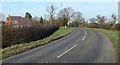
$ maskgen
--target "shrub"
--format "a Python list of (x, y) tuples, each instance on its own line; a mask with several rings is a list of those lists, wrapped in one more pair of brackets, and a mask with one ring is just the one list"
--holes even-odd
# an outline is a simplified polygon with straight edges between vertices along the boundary
[(117, 25), (116, 23), (115, 30), (120, 31), (120, 23), (118, 23)]

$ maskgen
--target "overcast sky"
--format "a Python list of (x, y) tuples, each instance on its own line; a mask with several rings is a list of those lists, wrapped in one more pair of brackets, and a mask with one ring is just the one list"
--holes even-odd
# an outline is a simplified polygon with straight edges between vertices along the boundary
[[(117, 0), (114, 0), (114, 3), (113, 0), (99, 0), (102, 2), (98, 2), (94, 0), (89, 1), (91, 0), (88, 1), (88, 2), (85, 0), (79, 0), (79, 2), (75, 1), (76, 2), (53, 2), (56, 6), (58, 9), (57, 8), (57, 13), (62, 9), (66, 7), (73, 7), (71, 8), (75, 10), (73, 11), (78, 11), (82, 13), (82, 16), (86, 18), (87, 19), (94, 17), (96, 17), (98, 15), (103, 15), (107, 17), (108, 19), (111, 15), (112, 14), (116, 14), (117, 16), (118, 12), (118, 4)], [(25, 0), (22, 1), (24, 2), (20, 1), (20, 2), (12, 0), (9, 3), (9, 0), (5, 0), (1, 3), (0, 3), (2, 6), (2, 14), (3, 12), (5, 16), (11, 15), (16, 16), (24, 16), (25, 14), (25, 12), (30, 12), (33, 17), (36, 16), (40, 17), (41, 16), (46, 17), (48, 14), (46, 10), (46, 6), (47, 7), (52, 3), (50, 2), (43, 2), (47, 0), (45, 0), (42, 2), (39, 0), (39, 1), (37, 0), (33, 2), (32, 1), (34, 0), (30, 0), (29, 2)], [(108, 1), (110, 2), (107, 2)]]

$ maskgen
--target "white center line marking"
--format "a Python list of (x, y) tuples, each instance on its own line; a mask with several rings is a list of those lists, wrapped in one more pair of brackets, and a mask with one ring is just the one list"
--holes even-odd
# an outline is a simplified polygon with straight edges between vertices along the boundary
[(49, 62), (44, 62), (47, 63)]
[(59, 58), (71, 50), (75, 47), (77, 46), (77, 44), (75, 45), (60, 55), (56, 57)]
[(86, 35), (88, 34), (86, 33), (85, 33)]
[(83, 40), (87, 37), (85, 35), (82, 40)]

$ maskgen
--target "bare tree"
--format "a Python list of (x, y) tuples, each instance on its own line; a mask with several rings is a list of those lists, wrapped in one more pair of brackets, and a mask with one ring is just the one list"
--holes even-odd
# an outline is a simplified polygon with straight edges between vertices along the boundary
[(97, 20), (94, 18), (92, 18), (88, 20), (92, 23), (97, 23), (95, 21)]
[(99, 15), (97, 15), (96, 19), (98, 24), (100, 24), (100, 22), (101, 16)]
[(102, 16), (98, 15), (97, 18), (97, 23), (100, 24), (100, 28), (103, 28), (104, 23), (105, 25), (105, 20), (108, 20), (104, 17), (106, 16)]
[(82, 17), (82, 13), (78, 12), (74, 12), (73, 15), (73, 20), (79, 22), (79, 24)]
[(66, 8), (65, 8), (61, 10), (58, 14), (58, 17), (62, 19), (63, 25), (63, 26), (67, 26), (68, 20), (69, 22), (72, 16), (73, 16), (73, 12), (74, 12), (72, 8), (70, 7)]
[(115, 24), (117, 20), (117, 16), (114, 14), (112, 14), (111, 18), (111, 22), (110, 20), (111, 24)]
[(50, 6), (46, 8), (46, 9), (50, 16), (50, 23), (51, 25), (53, 21), (54, 23), (54, 18), (56, 13), (55, 13), (57, 8), (56, 8), (54, 4), (51, 4)]
[(112, 31), (114, 29), (116, 25), (117, 17), (115, 14), (112, 14), (110, 22), (112, 26)]
[(85, 18), (81, 17), (81, 20), (80, 22), (84, 27), (86, 23)]
[(82, 16), (81, 18), (82, 13), (78, 12), (74, 12), (72, 15), (72, 25), (76, 27), (78, 27), (80, 24), (81, 20)]

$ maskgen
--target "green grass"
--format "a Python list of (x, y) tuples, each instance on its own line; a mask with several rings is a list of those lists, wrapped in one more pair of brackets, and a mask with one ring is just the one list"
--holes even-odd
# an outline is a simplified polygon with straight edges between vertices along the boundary
[(46, 44), (50, 42), (58, 39), (67, 35), (72, 32), (72, 28), (65, 28), (67, 29), (63, 28), (61, 28), (58, 30), (50, 36), (41, 40), (35, 41), (33, 41), (29, 43), (25, 43), (19, 44), (9, 47), (8, 47), (4, 49), (3, 48), (2, 55), (2, 59), (4, 59), (14, 55), (19, 54), (21, 53), (29, 50), (40, 46)]
[[(119, 65), (120, 63), (120, 53), (119, 48), (120, 50), (120, 43), (119, 45), (120, 39), (117, 39), (120, 37), (118, 37), (120, 33), (120, 31), (114, 31), (102, 29), (98, 29), (92, 28), (92, 29), (103, 32), (103, 33), (107, 35), (112, 42), (114, 47), (116, 50), (116, 57), (118, 61)], [(90, 27), (90, 29), (91, 29), (91, 28)]]

